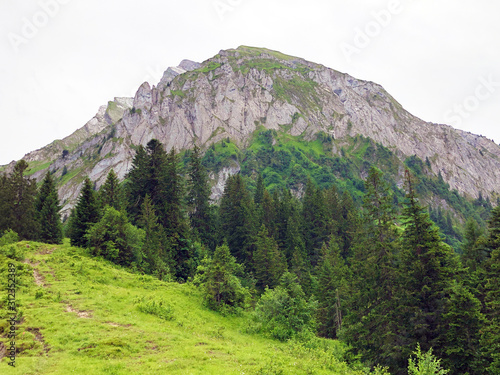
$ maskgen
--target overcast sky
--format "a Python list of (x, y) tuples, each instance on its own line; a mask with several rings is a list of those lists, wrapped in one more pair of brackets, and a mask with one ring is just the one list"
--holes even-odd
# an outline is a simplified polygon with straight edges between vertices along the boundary
[(143, 81), (156, 84), (169, 66), (176, 66), (184, 58), (201, 62), (217, 54), (220, 50), (245, 45), (269, 48), (325, 65), (358, 78), (378, 82), (411, 113), (427, 121), (447, 124), (500, 141), (500, 2), (489, 0), (342, 0), (187, 0), (169, 1), (141, 0), (1, 0), (0, 9), (0, 165), (22, 158), (24, 154), (70, 134), (94, 116), (99, 107), (115, 97), (132, 96)]

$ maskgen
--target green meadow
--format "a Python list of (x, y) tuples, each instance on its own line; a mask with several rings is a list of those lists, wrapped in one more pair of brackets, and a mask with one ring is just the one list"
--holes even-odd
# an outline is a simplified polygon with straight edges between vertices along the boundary
[[(345, 348), (337, 341), (314, 338), (309, 340), (280, 342), (255, 334), (245, 333), (249, 318), (245, 313), (238, 316), (224, 316), (205, 307), (201, 290), (190, 283), (182, 284), (160, 281), (150, 276), (137, 274), (101, 259), (91, 258), (83, 249), (71, 247), (67, 239), (63, 245), (50, 245), (33, 242), (21, 242), (0, 247), (1, 308), (0, 317), (0, 374), (7, 374), (264, 374), (361, 374), (368, 373), (354, 360), (346, 362)], [(9, 345), (7, 336), (9, 329), (7, 302), (8, 263), (14, 264), (16, 271), (16, 302), (18, 311), (15, 368), (8, 365), (7, 350)]]

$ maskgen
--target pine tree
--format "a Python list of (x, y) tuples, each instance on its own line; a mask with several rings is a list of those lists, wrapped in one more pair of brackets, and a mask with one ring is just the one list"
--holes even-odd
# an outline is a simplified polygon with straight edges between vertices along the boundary
[(113, 208), (118, 211), (121, 211), (122, 207), (122, 201), (123, 201), (121, 189), (118, 178), (116, 174), (112, 168), (107, 176), (106, 180), (102, 187), (100, 188), (98, 196), (101, 207), (109, 206)]
[(37, 212), (38, 227), (40, 228), (40, 236), (39, 238), (42, 242), (54, 244), (61, 244), (63, 239), (61, 219), (59, 212), (61, 208), (59, 204), (59, 200), (58, 195), (51, 172), (47, 172), (37, 195), (35, 202), (35, 208)]
[(86, 176), (77, 203), (74, 209), (74, 212), (70, 219), (69, 227), (70, 235), (70, 241), (72, 246), (87, 247), (87, 239), (85, 236), (92, 226), (99, 221), (100, 215), (97, 204), (96, 195), (93, 189), (93, 185), (89, 178)]

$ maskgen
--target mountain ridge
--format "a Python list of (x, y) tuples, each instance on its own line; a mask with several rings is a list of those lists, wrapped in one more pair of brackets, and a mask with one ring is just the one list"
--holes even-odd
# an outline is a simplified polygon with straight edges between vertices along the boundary
[[(359, 80), (349, 75), (306, 60), (263, 48), (241, 46), (235, 49), (222, 50), (216, 55), (200, 64), (185, 59), (176, 67), (168, 69), (157, 86), (151, 86), (146, 82), (140, 86), (134, 98), (115, 98), (81, 129), (61, 141), (26, 155), (26, 161), (35, 162), (33, 176), (40, 180), (47, 169), (55, 172), (56, 177), (61, 177), (60, 194), (67, 211), (77, 198), (82, 175), (88, 174), (99, 187), (112, 167), (122, 180), (130, 166), (135, 147), (146, 144), (152, 137), (160, 140), (168, 150), (174, 147), (178, 150), (188, 149), (196, 144), (203, 149), (228, 137), (240, 147), (246, 147), (254, 131), (261, 127), (312, 140), (317, 133), (324, 132), (335, 139), (331, 152), (339, 155), (344, 138), (359, 135), (369, 138), (393, 151), (402, 160), (413, 155), (428, 161), (434, 174), (440, 174), (450, 187), (471, 198), (478, 198), (480, 194), (493, 200), (500, 196), (500, 146), (485, 138), (444, 125), (428, 123), (407, 112), (382, 86), (372, 82)], [(70, 171), (63, 176), (65, 168)]]

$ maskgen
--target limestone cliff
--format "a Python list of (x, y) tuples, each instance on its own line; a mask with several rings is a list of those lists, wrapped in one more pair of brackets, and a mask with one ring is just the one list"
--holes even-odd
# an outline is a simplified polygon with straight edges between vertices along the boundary
[(200, 64), (185, 60), (177, 67), (168, 69), (157, 86), (141, 85), (134, 98), (118, 99), (101, 108), (96, 116), (81, 129), (69, 137), (27, 155), (25, 159), (31, 162), (50, 162), (34, 174), (39, 179), (47, 168), (62, 176), (60, 194), (66, 210), (75, 202), (83, 175), (88, 174), (99, 187), (112, 167), (122, 179), (128, 170), (136, 145), (145, 145), (153, 138), (159, 139), (167, 148), (186, 149), (196, 143), (203, 148), (226, 137), (244, 148), (254, 131), (261, 126), (310, 139), (320, 131), (333, 136), (338, 144), (347, 136), (363, 135), (391, 149), (402, 160), (414, 154), (423, 160), (428, 159), (435, 174), (441, 173), (445, 181), (461, 193), (476, 198), (481, 191), (484, 196), (497, 197), (500, 192), (500, 147), (486, 138), (454, 129), (449, 126), (427, 123), (410, 114), (378, 84), (359, 80), (321, 65), (266, 49), (247, 47), (240, 47), (233, 50), (220, 51), (218, 55)]

